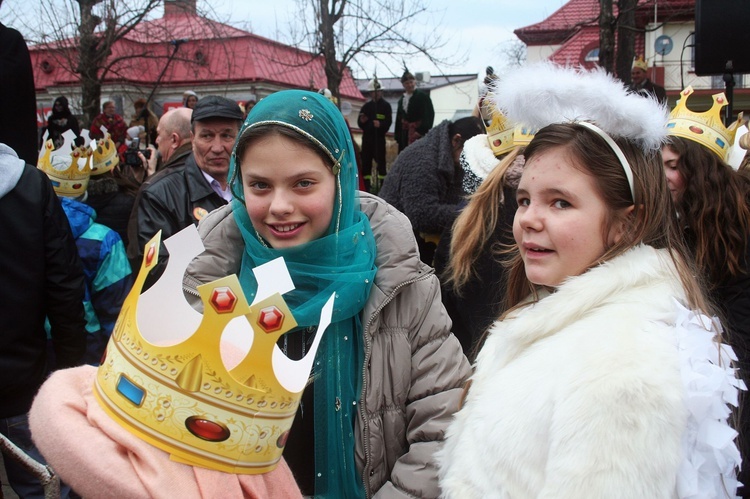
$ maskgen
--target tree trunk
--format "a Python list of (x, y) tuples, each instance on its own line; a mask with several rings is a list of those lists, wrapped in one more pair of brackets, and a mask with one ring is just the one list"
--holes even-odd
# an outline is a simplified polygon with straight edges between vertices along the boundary
[[(339, 18), (336, 12), (330, 11), (334, 6), (329, 7), (327, 0), (320, 0), (320, 28), (321, 44), (320, 49), (325, 61), (324, 67), (325, 71), (327, 87), (338, 102), (340, 96), (339, 87), (343, 77), (343, 69), (337, 60), (334, 27)], [(343, 11), (343, 6), (339, 8)]]
[(616, 75), (626, 84), (630, 84), (630, 72), (632, 68), (635, 52), (635, 37), (636, 33), (635, 18), (635, 12), (638, 0), (618, 0), (617, 50), (616, 65)]
[(614, 69), (614, 53), (615, 45), (614, 28), (613, 5), (613, 0), (600, 0), (599, 33), (599, 66), (606, 70), (608, 73), (612, 73)]
[(93, 13), (93, 6), (102, 0), (77, 0), (79, 5), (81, 18), (79, 30), (78, 63), (75, 71), (80, 74), (82, 97), (81, 104), (84, 116), (82, 127), (88, 127), (94, 118), (100, 111), (101, 83), (99, 79), (99, 41), (94, 32), (101, 19)]

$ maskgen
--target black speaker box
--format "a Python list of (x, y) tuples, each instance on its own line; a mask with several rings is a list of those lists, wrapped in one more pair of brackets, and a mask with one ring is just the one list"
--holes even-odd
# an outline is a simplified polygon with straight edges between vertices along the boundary
[(725, 74), (728, 61), (732, 63), (732, 73), (750, 73), (750, 0), (696, 0), (695, 37), (695, 73), (699, 76)]

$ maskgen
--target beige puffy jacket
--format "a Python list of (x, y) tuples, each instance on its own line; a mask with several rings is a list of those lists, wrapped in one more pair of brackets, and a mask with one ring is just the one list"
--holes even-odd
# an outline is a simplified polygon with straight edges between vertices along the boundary
[[(365, 364), (360, 409), (356, 427), (359, 437), (356, 442), (355, 457), (368, 497), (408, 497), (433, 498), (439, 495), (435, 452), (441, 446), (445, 431), (459, 405), (464, 385), (470, 374), (470, 367), (457, 340), (450, 332), (451, 322), (441, 303), (439, 283), (431, 268), (420, 262), (411, 226), (405, 216), (377, 197), (361, 192), (361, 210), (369, 217), (377, 246), (377, 275), (362, 317), (365, 340)], [(201, 221), (199, 228), (206, 250), (189, 265), (184, 286), (193, 294), (196, 286), (239, 271), (244, 243), (229, 206), (216, 210)]]

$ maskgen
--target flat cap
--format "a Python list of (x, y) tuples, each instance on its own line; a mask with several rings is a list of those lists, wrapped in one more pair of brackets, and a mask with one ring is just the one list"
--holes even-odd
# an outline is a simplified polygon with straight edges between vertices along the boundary
[(209, 95), (199, 99), (192, 113), (191, 119), (191, 123), (208, 119), (219, 118), (232, 119), (242, 121), (244, 116), (238, 104), (234, 101), (220, 96), (213, 95)]

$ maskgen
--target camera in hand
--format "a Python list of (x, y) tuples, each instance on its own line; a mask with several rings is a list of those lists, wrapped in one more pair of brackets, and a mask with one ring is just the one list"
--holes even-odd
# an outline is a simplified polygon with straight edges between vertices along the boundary
[(141, 152), (147, 160), (150, 159), (151, 153), (150, 149), (139, 150), (140, 143), (140, 139), (136, 138), (132, 140), (130, 145), (124, 154), (125, 164), (134, 167), (143, 167), (141, 160), (138, 156), (138, 153)]

